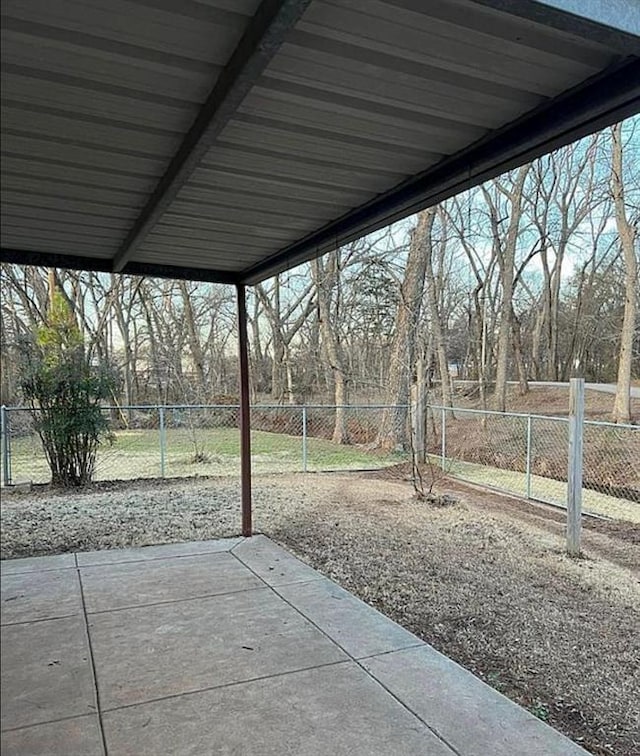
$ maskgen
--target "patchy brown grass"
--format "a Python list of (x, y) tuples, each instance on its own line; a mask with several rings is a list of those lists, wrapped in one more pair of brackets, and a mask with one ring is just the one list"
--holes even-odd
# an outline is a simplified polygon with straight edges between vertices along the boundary
[(307, 506), (282, 524), (264, 528), (275, 538), (350, 590), (597, 755), (630, 756), (640, 751), (640, 641), (637, 630), (639, 609), (640, 527), (628, 524), (597, 521), (585, 522), (585, 559), (571, 560), (563, 554), (563, 514), (498, 495), (481, 493), (456, 482), (439, 487), (458, 496), (461, 503), (447, 508), (435, 508), (412, 502), (407, 484), (345, 479), (322, 482), (324, 502), (307, 491)]

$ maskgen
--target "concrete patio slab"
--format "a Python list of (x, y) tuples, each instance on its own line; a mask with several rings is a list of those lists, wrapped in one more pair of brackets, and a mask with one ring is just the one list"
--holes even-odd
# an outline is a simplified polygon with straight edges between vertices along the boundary
[(416, 636), (390, 620), (330, 580), (322, 579), (303, 583), (297, 583), (279, 587), (274, 589), (306, 617), (328, 635), (350, 655), (359, 658), (415, 646), (421, 642)]
[(0, 573), (3, 577), (6, 575), (47, 570), (54, 570), (66, 568), (76, 568), (75, 555), (71, 553), (52, 556), (34, 557), (30, 557), (6, 560), (0, 561)]
[[(324, 756), (422, 756), (576, 756), (587, 753), (442, 655), (264, 537), (124, 550), (122, 555), (111, 552), (80, 555), (61, 560), (24, 562), (19, 572), (3, 573), (3, 618), (15, 623), (2, 626), (2, 753), (19, 756), (56, 756), (208, 754)], [(75, 613), (66, 619), (20, 620), (48, 615), (61, 609)]]
[(220, 596), (91, 615), (89, 621), (102, 707), (107, 709), (215, 686), (219, 686), (336, 662), (347, 658), (342, 651), (269, 589), (263, 588)]
[(94, 551), (77, 554), (77, 562), (80, 567), (128, 562), (134, 562), (211, 553), (216, 553), (229, 551), (244, 540), (242, 537), (199, 541), (183, 543), (174, 543), (125, 549), (108, 549), (100, 551)]
[[(326, 756), (333, 753), (355, 756), (455, 756), (450, 749), (354, 663), (347, 663), (244, 683), (240, 685), (174, 698), (106, 713), (104, 717), (105, 735), (109, 754), (116, 756), (135, 753), (139, 756), (168, 756), (186, 752), (191, 756), (209, 756), (213, 753), (243, 756)], [(191, 745), (187, 752), (183, 745), (186, 741)]]
[(4, 626), (1, 631), (2, 677), (1, 696), (2, 730), (27, 726), (96, 712), (96, 699), (89, 652), (86, 639), (86, 629), (82, 615), (70, 618), (50, 620), (26, 624)]
[(91, 613), (121, 608), (181, 600), (203, 596), (210, 596), (261, 587), (265, 585), (229, 553), (213, 553), (200, 555), (176, 557), (139, 562), (129, 562), (81, 568), (81, 577), (87, 611)]
[(2, 610), (0, 616), (1, 625), (64, 617), (82, 612), (82, 602), (80, 592), (80, 586), (76, 570), (58, 570), (31, 572), (3, 575), (0, 593)]
[(363, 666), (392, 693), (399, 698), (414, 712), (460, 753), (470, 756), (515, 756), (584, 756), (585, 751), (455, 663), (429, 646), (405, 650), (373, 658), (363, 662)]
[(0, 753), (4, 756), (60, 756), (103, 756), (104, 752), (98, 717), (91, 715), (28, 727), (2, 733)]
[(318, 579), (321, 575), (311, 567), (287, 552), (265, 536), (257, 535), (245, 540), (233, 549), (234, 555), (270, 586), (276, 586)]

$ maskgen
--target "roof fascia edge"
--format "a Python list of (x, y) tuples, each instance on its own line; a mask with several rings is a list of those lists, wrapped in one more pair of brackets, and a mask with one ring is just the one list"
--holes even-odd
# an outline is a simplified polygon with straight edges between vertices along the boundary
[(355, 209), (308, 236), (284, 248), (270, 258), (247, 269), (240, 275), (244, 284), (254, 284), (405, 217), (569, 143), (632, 115), (640, 112), (640, 58), (631, 58), (613, 70), (609, 69), (561, 96), (487, 136), (460, 154), (451, 156), (368, 203)]
[(599, 43), (625, 55), (640, 55), (640, 17), (636, 0), (472, 0), (472, 2), (568, 33), (588, 41)]

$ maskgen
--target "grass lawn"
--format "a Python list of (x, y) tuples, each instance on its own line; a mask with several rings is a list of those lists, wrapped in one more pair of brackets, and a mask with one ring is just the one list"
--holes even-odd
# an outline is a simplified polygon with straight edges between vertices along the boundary
[[(240, 453), (240, 437), (237, 428), (198, 429), (194, 432), (184, 429), (167, 429), (164, 460), (164, 473), (166, 477), (225, 475), (239, 473)], [(126, 430), (117, 432), (113, 445), (101, 447), (98, 454), (95, 480), (133, 479), (162, 477), (160, 435), (157, 429), (145, 430)], [(311, 437), (307, 438), (307, 471), (320, 471), (372, 469), (393, 465), (403, 459), (400, 455), (382, 453), (359, 446), (348, 446), (335, 444), (328, 440)], [(254, 473), (303, 471), (302, 437), (254, 430), (252, 434), (252, 460)], [(38, 438), (34, 437), (12, 439), (11, 456), (12, 483), (26, 482), (43, 483), (50, 480), (49, 469)]]
[[(164, 476), (170, 478), (240, 474), (240, 437), (237, 428), (197, 429), (167, 429), (164, 460)], [(98, 452), (95, 480), (121, 480), (162, 477), (159, 430), (155, 429), (118, 431), (113, 446), (104, 445)], [(405, 460), (401, 454), (382, 453), (363, 446), (334, 444), (330, 440), (307, 437), (307, 470), (311, 472), (380, 469)], [(302, 437), (254, 430), (252, 434), (252, 465), (255, 474), (303, 471)], [(476, 484), (494, 487), (519, 496), (526, 496), (526, 474), (473, 463), (447, 460), (447, 473)], [(12, 483), (47, 483), (50, 479), (49, 470), (38, 437), (13, 438), (11, 451)], [(640, 506), (633, 502), (585, 489), (582, 494), (584, 511), (640, 523)], [(531, 493), (533, 498), (563, 505), (566, 501), (566, 482), (532, 474)], [(440, 457), (433, 457), (435, 465), (440, 465)]]
[[(521, 496), (527, 497), (526, 474), (473, 463), (448, 460), (446, 466), (448, 472), (452, 475), (479, 485), (488, 486)], [(640, 523), (640, 504), (584, 488), (582, 494), (583, 511), (608, 517)], [(531, 498), (565, 506), (567, 498), (567, 482), (536, 475), (531, 475)], [(439, 458), (434, 458), (435, 463), (439, 463)]]

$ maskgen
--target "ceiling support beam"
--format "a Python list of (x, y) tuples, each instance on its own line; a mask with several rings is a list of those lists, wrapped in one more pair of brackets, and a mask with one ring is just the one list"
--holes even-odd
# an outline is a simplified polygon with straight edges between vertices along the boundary
[(346, 214), (304, 238), (285, 247), (272, 256), (246, 270), (240, 279), (246, 284), (253, 284), (311, 259), (466, 190), (565, 145), (640, 112), (640, 58), (627, 58), (617, 69), (606, 71), (577, 88), (483, 138), (462, 152), (441, 161), (431, 168)]
[(116, 254), (112, 267), (113, 272), (130, 272), (130, 262), (136, 251), (196, 168), (205, 154), (213, 144), (282, 44), (288, 31), (295, 25), (305, 11), (311, 0), (263, 0), (255, 13), (229, 61), (219, 76), (212, 90), (195, 120)]
[[(113, 272), (112, 260), (108, 258), (100, 258), (52, 252), (34, 251), (2, 247), (0, 251), (0, 261), (15, 264), (97, 272)], [(176, 265), (160, 265), (153, 263), (130, 263), (124, 273), (132, 275), (174, 279), (180, 279), (225, 284), (233, 284), (238, 282), (238, 274)]]

